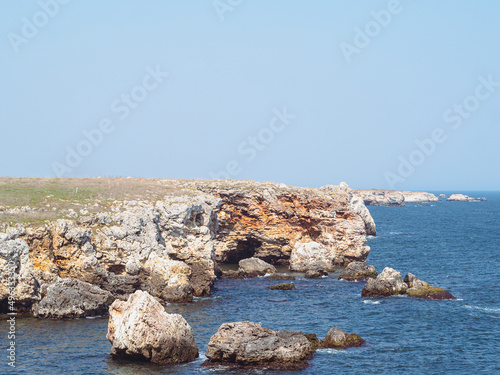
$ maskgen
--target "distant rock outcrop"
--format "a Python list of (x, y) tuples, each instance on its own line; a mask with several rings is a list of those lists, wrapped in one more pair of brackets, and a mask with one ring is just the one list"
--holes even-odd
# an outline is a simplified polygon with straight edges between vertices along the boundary
[(216, 334), (211, 337), (206, 355), (209, 360), (208, 364), (234, 365), (283, 369), (301, 368), (307, 366), (307, 361), (315, 351), (314, 347), (303, 333), (291, 331), (277, 331), (263, 327), (260, 323), (244, 322), (226, 323), (222, 324)]
[(475, 198), (462, 194), (452, 194), (448, 199), (447, 197), (447, 201), (452, 201), (469, 202), (482, 201), (486, 201), (486, 198)]
[(164, 307), (148, 293), (138, 290), (125, 301), (115, 300), (109, 310), (110, 316), (109, 320), (107, 338), (112, 344), (111, 355), (132, 359), (145, 360), (159, 364), (175, 364), (191, 361), (198, 357), (198, 350), (194, 338), (192, 329), (183, 317), (178, 314), (166, 314)]
[(391, 268), (387, 267), (374, 279), (370, 278), (365, 285), (362, 290), (362, 297), (373, 297), (380, 296), (382, 297), (394, 295), (405, 294), (408, 288), (408, 284), (404, 283), (400, 272), (398, 272)]
[(405, 203), (422, 203), (437, 202), (440, 200), (434, 194), (425, 192), (401, 191), (378, 189), (372, 189), (370, 190), (353, 190), (353, 194), (363, 199), (365, 205), (394, 206), (405, 206)]

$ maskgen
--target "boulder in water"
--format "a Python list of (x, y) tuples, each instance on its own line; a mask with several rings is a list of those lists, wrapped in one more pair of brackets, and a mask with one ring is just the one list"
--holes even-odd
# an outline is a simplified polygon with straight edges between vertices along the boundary
[(332, 327), (328, 332), (325, 338), (321, 342), (321, 346), (325, 348), (345, 349), (351, 347), (357, 347), (361, 346), (366, 342), (359, 335), (355, 334), (350, 334), (338, 328)]
[(263, 276), (269, 273), (276, 273), (276, 268), (272, 265), (258, 258), (253, 257), (251, 258), (243, 259), (239, 261), (239, 268), (238, 272), (243, 275), (252, 277), (259, 276)]
[(109, 310), (110, 316), (108, 326), (107, 338), (112, 344), (111, 354), (115, 356), (148, 361), (160, 364), (175, 364), (191, 361), (198, 357), (198, 350), (194, 338), (192, 328), (180, 314), (167, 314), (164, 307), (147, 292), (138, 290), (125, 301), (115, 300)]
[(292, 331), (277, 331), (263, 327), (260, 323), (242, 322), (226, 323), (222, 324), (216, 334), (211, 337), (206, 354), (208, 360), (205, 365), (219, 364), (224, 365), (236, 365), (252, 367), (261, 367), (281, 369), (291, 369), (307, 367), (307, 360), (310, 359), (315, 350), (313, 346), (303, 333)]

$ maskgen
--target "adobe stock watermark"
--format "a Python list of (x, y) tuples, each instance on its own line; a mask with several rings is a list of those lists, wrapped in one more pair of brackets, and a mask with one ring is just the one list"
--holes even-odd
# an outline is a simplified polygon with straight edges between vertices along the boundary
[(8, 317), (7, 324), (8, 322), (7, 337), (8, 341), (7, 356), (8, 361), (7, 364), (12, 367), (16, 367), (16, 321), (15, 292), (17, 278), (16, 277), (16, 273), (17, 265), (11, 258), (7, 263), (8, 295), (7, 302), (8, 314), (7, 312)]
[(21, 45), (24, 45), (37, 36), (40, 30), (48, 25), (51, 19), (57, 16), (61, 10), (61, 6), (68, 4), (71, 0), (41, 0), (37, 2), (41, 10), (36, 11), (30, 18), (24, 17), (21, 19), (22, 25), (19, 33), (9, 32), (7, 36), (12, 47), (15, 53), (19, 53)]
[(231, 13), (244, 1), (242, 0), (214, 0), (213, 3), (214, 10), (215, 10), (221, 22), (225, 21), (225, 14), (229, 12)]
[(226, 163), (225, 167), (217, 172), (210, 171), (210, 175), (211, 179), (231, 179), (242, 173), (244, 162), (249, 163), (253, 161), (261, 151), (265, 150), (267, 146), (275, 139), (276, 135), (284, 131), (291, 122), (291, 120), (295, 119), (297, 116), (288, 112), (286, 106), (281, 110), (273, 109), (273, 115), (268, 125), (263, 127), (255, 134), (248, 137), (238, 145), (237, 152), (240, 157), (235, 159), (230, 160)]
[[(441, 127), (436, 127), (431, 133), (430, 137), (422, 140), (415, 139), (416, 148), (406, 158), (400, 155), (398, 158), (399, 163), (396, 173), (387, 171), (384, 174), (386, 181), (392, 190), (397, 183), (402, 183), (414, 173), (417, 167), (422, 165), (436, 150), (438, 145), (443, 143), (448, 139), (447, 130)], [(472, 113), (476, 111), (480, 108), (481, 102), (490, 98), (500, 86), (500, 82), (495, 82), (491, 74), (486, 78), (482, 76), (478, 77), (478, 84), (472, 94), (468, 96), (459, 103), (454, 103), (452, 107), (445, 111), (443, 115), (443, 119), (454, 131), (461, 127), (464, 120), (470, 117)]]
[(162, 71), (160, 66), (158, 65), (154, 68), (147, 66), (146, 73), (141, 82), (130, 89), (127, 93), (123, 94), (111, 103), (110, 110), (113, 116), (107, 116), (102, 118), (97, 126), (90, 130), (82, 130), (82, 139), (74, 147), (70, 146), (66, 146), (66, 156), (63, 162), (57, 161), (52, 162), (51, 166), (53, 171), (56, 176), (61, 177), (65, 174), (69, 174), (83, 162), (84, 158), (88, 157), (93, 151), (97, 147), (104, 141), (105, 136), (111, 134), (116, 128), (116, 123), (127, 119), (148, 97), (151, 92), (157, 88), (169, 75), (169, 73)]
[(372, 11), (370, 12), (372, 19), (365, 24), (363, 28), (357, 27), (354, 30), (355, 34), (352, 43), (348, 43), (344, 41), (340, 43), (340, 48), (347, 62), (350, 63), (354, 54), (358, 55), (367, 47), (371, 44), (372, 40), (378, 36), (382, 31), (390, 25), (394, 16), (401, 13), (404, 9), (399, 0), (390, 0), (387, 4), (386, 8), (378, 11)]

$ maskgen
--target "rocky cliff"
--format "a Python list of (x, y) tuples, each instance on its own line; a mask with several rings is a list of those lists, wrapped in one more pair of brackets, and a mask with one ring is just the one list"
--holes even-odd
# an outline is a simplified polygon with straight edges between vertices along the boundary
[[(12, 212), (46, 212), (36, 206), (17, 211), (0, 201), (9, 214), (8, 219), (0, 213), (4, 228), (0, 236), (0, 312), (6, 312), (8, 294), (8, 264), (14, 264), (15, 286), (11, 291), (16, 301), (16, 308), (21, 311), (28, 311), (45, 298), (49, 286), (65, 279), (77, 279), (111, 293), (116, 298), (125, 299), (136, 290), (141, 289), (164, 301), (188, 301), (194, 296), (208, 295), (217, 276), (217, 263), (234, 263), (253, 256), (274, 264), (288, 265), (292, 251), (298, 243), (318, 242), (330, 254), (333, 264), (346, 265), (353, 261), (366, 259), (370, 249), (366, 244), (366, 234), (375, 234), (375, 225), (368, 211), (360, 199), (356, 199), (347, 185), (328, 186), (318, 189), (291, 187), (281, 184), (232, 181), (140, 180), (144, 190), (144, 199), (129, 199), (99, 200), (99, 205), (91, 199), (79, 203), (81, 210), (66, 210), (63, 218), (14, 223)], [(49, 208), (52, 194), (41, 202)], [(49, 303), (43, 303), (47, 316), (51, 315)], [(162, 193), (154, 197), (150, 194), (153, 187)], [(54, 183), (53, 179), (38, 183)], [(125, 186), (134, 182), (125, 180)]]

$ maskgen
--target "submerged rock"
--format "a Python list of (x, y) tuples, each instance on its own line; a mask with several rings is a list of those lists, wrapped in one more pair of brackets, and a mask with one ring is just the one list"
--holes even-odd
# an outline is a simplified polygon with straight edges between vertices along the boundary
[(323, 277), (328, 275), (329, 274), (325, 271), (321, 269), (315, 269), (313, 270), (308, 270), (305, 274), (305, 278), (307, 279), (311, 279)]
[(438, 287), (432, 286), (426, 282), (418, 278), (414, 274), (409, 273), (404, 277), (404, 282), (408, 285), (409, 289), (406, 292), (408, 296), (413, 298), (432, 299), (448, 299), (455, 300), (456, 298), (450, 293), (444, 289)]
[(393, 269), (388, 267), (387, 267), (375, 278), (377, 279), (370, 278), (367, 283), (362, 290), (362, 297), (381, 296), (383, 297), (386, 296), (405, 294), (408, 287), (406, 283), (404, 283), (401, 274)]
[(257, 276), (263, 276), (269, 273), (276, 273), (276, 268), (272, 265), (258, 258), (253, 257), (251, 258), (243, 259), (239, 261), (239, 268), (238, 272), (246, 276), (254, 277)]
[(242, 322), (226, 323), (222, 324), (216, 334), (211, 337), (206, 354), (209, 361), (207, 364), (238, 365), (242, 366), (276, 368), (302, 368), (308, 365), (306, 360), (310, 359), (315, 350), (313, 346), (303, 333), (292, 331), (277, 331), (263, 327), (260, 323)]
[(273, 274), (266, 277), (267, 279), (276, 280), (294, 280), (296, 279), (295, 276), (283, 274), (277, 273), (275, 274)]
[(80, 318), (90, 316), (94, 316), (107, 315), (109, 306), (113, 302), (114, 298), (111, 293), (91, 284), (75, 279), (60, 279), (52, 284), (46, 284), (42, 286), (41, 291), (42, 299), (33, 305), (33, 316), (40, 318), (54, 318), (58, 319), (67, 318)]
[(348, 265), (342, 272), (338, 278), (339, 280), (342, 279), (348, 281), (365, 281), (371, 278), (376, 278), (378, 274), (377, 273), (375, 267), (370, 265), (363, 261), (364, 262), (353, 262)]
[(194, 338), (192, 328), (180, 314), (168, 314), (162, 305), (148, 293), (138, 290), (125, 301), (115, 300), (109, 310), (110, 315), (106, 337), (112, 344), (111, 354), (116, 356), (148, 361), (160, 364), (173, 364), (191, 361), (198, 357), (198, 350)]
[(351, 347), (357, 347), (362, 346), (366, 341), (356, 334), (350, 334), (338, 328), (332, 327), (328, 332), (325, 338), (321, 342), (321, 347), (327, 348), (344, 349)]
[(271, 286), (267, 287), (267, 289), (274, 290), (295, 290), (296, 288), (294, 284), (292, 283), (281, 283), (283, 284), (278, 284)]
[(303, 272), (320, 268), (329, 271), (334, 270), (335, 251), (331, 248), (314, 241), (313, 242), (301, 243), (297, 243), (293, 249), (290, 258), (290, 268), (295, 271), (301, 271)]

